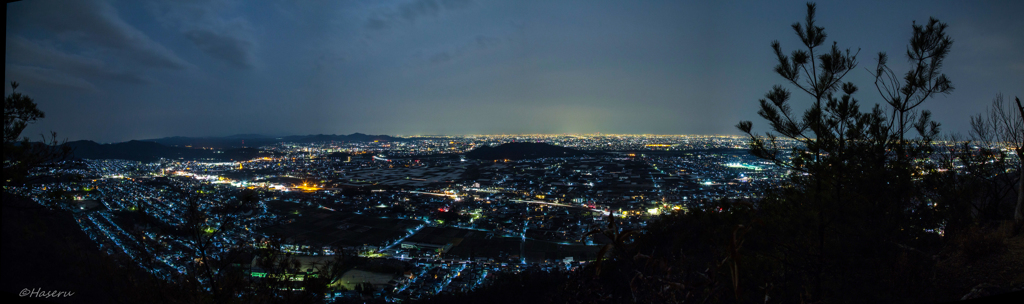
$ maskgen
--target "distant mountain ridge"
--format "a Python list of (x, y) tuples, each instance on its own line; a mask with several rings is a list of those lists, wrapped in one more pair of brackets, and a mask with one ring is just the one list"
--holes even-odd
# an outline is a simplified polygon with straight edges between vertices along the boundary
[(275, 137), (257, 134), (242, 134), (220, 137), (183, 137), (179, 136), (141, 140), (148, 142), (153, 142), (169, 146), (176, 146), (183, 147), (187, 146), (196, 147), (218, 148), (245, 147), (256, 147), (285, 142), (303, 143), (324, 142), (361, 142), (384, 141), (389, 142), (404, 141), (408, 141), (408, 139), (386, 135), (370, 135), (359, 133), (354, 133), (349, 135), (336, 135), (332, 134), (298, 135)]
[[(91, 141), (83, 140), (66, 143), (73, 148), (73, 157), (81, 159), (120, 159), (140, 161), (155, 161), (161, 158), (172, 159), (202, 159), (228, 161), (233, 160), (245, 160), (268, 155), (259, 153), (257, 147), (285, 142), (302, 143), (325, 142), (361, 142), (382, 141), (386, 142), (403, 141), (409, 141), (407, 139), (385, 135), (370, 135), (359, 133), (355, 133), (348, 135), (328, 135), (322, 134), (275, 137), (257, 134), (242, 134), (220, 137), (184, 137), (180, 136), (141, 140), (133, 140), (119, 143), (101, 144)], [(218, 150), (201, 149), (199, 148), (212, 148)]]
[(227, 149), (215, 151), (211, 150), (171, 147), (155, 142), (133, 140), (127, 142), (108, 144), (101, 144), (91, 141), (82, 140), (67, 143), (72, 149), (72, 156), (77, 159), (119, 159), (149, 162), (155, 161), (161, 158), (174, 159), (210, 159), (227, 161), (232, 160), (247, 160), (261, 156), (258, 150), (254, 148)]
[(494, 147), (481, 147), (465, 153), (466, 159), (493, 160), (505, 159), (516, 160), (555, 157), (571, 157), (589, 155), (589, 153), (569, 148), (556, 146), (545, 143), (523, 143), (507, 143)]

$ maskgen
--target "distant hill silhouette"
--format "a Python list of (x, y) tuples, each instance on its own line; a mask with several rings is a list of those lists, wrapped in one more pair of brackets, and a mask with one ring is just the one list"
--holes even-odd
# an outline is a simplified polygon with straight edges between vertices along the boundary
[(228, 149), (222, 150), (208, 150), (166, 146), (155, 142), (133, 140), (128, 142), (109, 144), (101, 144), (91, 141), (76, 141), (67, 143), (73, 150), (73, 157), (79, 159), (119, 159), (150, 162), (161, 158), (176, 159), (201, 159), (230, 160), (246, 160), (262, 156), (257, 149), (251, 148)]
[(475, 149), (466, 153), (466, 157), (470, 159), (490, 160), (505, 159), (516, 160), (555, 157), (570, 157), (588, 155), (588, 153), (574, 149), (556, 146), (545, 143), (508, 143), (493, 147), (483, 147)]
[[(235, 134), (237, 135), (226, 136), (222, 138), (230, 138), (235, 139), (233, 138), (248, 139), (271, 138), (273, 138), (274, 137), (258, 134)], [(186, 137), (180, 137), (183, 138), (188, 138)]]
[(327, 157), (333, 159), (346, 159), (352, 156), (351, 154), (342, 152), (335, 152), (328, 154)]
[(402, 141), (407, 141), (408, 139), (389, 136), (387, 135), (370, 135), (359, 133), (354, 133), (349, 135), (320, 134), (312, 135), (298, 135), (277, 137), (255, 134), (243, 134), (221, 137), (169, 137), (154, 139), (147, 139), (142, 141), (159, 143), (163, 145), (185, 147), (185, 146), (198, 147), (218, 148), (245, 147), (256, 147), (285, 142), (301, 143), (324, 142), (360, 142), (383, 141), (389, 142)]

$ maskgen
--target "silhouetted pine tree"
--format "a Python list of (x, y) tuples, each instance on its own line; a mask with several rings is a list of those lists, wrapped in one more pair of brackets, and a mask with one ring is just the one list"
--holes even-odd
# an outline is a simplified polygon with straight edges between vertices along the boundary
[[(875, 84), (889, 107), (875, 105), (869, 112), (861, 112), (859, 101), (852, 96), (859, 90), (853, 83), (843, 81), (844, 76), (857, 66), (856, 53), (839, 49), (835, 42), (830, 49), (819, 51), (826, 37), (824, 29), (815, 24), (815, 4), (808, 4), (805, 24), (793, 24), (793, 28), (803, 43), (803, 48), (785, 56), (778, 40), (771, 44), (779, 62), (774, 70), (793, 87), (813, 98), (810, 106), (801, 116), (793, 113), (788, 88), (777, 84), (760, 101), (759, 115), (769, 122), (771, 130), (763, 136), (752, 133), (752, 122), (742, 121), (737, 127), (750, 136), (752, 153), (790, 170), (790, 184), (766, 198), (758, 207), (770, 224), (765, 226), (783, 244), (775, 254), (782, 257), (779, 271), (790, 273), (789, 290), (806, 284), (799, 300), (824, 301), (842, 300), (854, 295), (878, 295), (885, 292), (898, 293), (917, 266), (901, 257), (921, 254), (909, 243), (924, 234), (924, 222), (912, 220), (919, 217), (918, 209), (931, 208), (914, 184), (929, 167), (921, 160), (930, 156), (932, 141), (938, 133), (939, 124), (930, 120), (930, 112), (916, 109), (931, 96), (952, 91), (951, 82), (939, 71), (953, 41), (944, 34), (945, 24), (933, 19), (925, 26), (914, 25), (907, 56), (914, 65), (901, 82), (888, 66), (885, 53), (879, 53)], [(781, 148), (780, 137), (800, 142), (787, 156)], [(917, 130), (917, 136), (908, 140), (905, 133)]]
[(42, 165), (67, 159), (71, 154), (71, 148), (58, 140), (55, 132), (51, 132), (49, 140), (45, 135), (41, 135), (41, 142), (30, 142), (28, 137), (21, 137), (22, 133), (27, 126), (37, 120), (45, 117), (45, 113), (38, 109), (37, 105), (32, 98), (26, 95), (16, 92), (19, 84), (11, 81), (12, 93), (4, 98), (4, 108), (3, 153), (4, 157), (3, 172), (3, 185), (23, 183), (30, 170)]

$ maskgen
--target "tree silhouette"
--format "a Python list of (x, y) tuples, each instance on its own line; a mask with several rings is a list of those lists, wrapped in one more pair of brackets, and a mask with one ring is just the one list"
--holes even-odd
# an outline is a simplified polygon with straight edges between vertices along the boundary
[[(792, 248), (811, 247), (812, 251), (789, 250), (781, 254), (806, 261), (789, 260), (796, 265), (807, 265), (800, 272), (808, 274), (811, 285), (809, 300), (821, 301), (843, 289), (860, 288), (856, 286), (845, 286), (833, 278), (838, 275), (868, 275), (873, 271), (882, 271), (879, 265), (898, 262), (895, 258), (900, 252), (917, 250), (907, 244), (931, 222), (912, 221), (920, 209), (930, 208), (914, 184), (915, 178), (929, 168), (919, 161), (931, 155), (931, 143), (938, 133), (939, 124), (930, 120), (930, 112), (917, 110), (920, 105), (933, 95), (952, 91), (951, 82), (939, 71), (953, 41), (944, 34), (945, 25), (932, 18), (927, 26), (913, 25), (914, 32), (906, 54), (914, 65), (901, 82), (894, 77), (884, 53), (880, 53), (876, 70), (876, 84), (888, 107), (876, 105), (867, 112), (861, 112), (859, 101), (853, 97), (858, 90), (857, 86), (842, 79), (857, 66), (857, 52), (839, 49), (834, 41), (830, 49), (818, 51), (827, 36), (823, 28), (815, 24), (815, 4), (808, 3), (805, 23), (791, 25), (804, 47), (785, 56), (778, 40), (770, 44), (779, 62), (773, 70), (792, 86), (813, 98), (810, 107), (801, 115), (793, 114), (790, 90), (777, 84), (760, 101), (758, 114), (768, 122), (771, 130), (762, 137), (752, 132), (753, 122), (743, 121), (736, 126), (751, 139), (751, 153), (790, 170), (790, 186), (775, 192), (758, 205), (761, 211), (773, 219), (773, 228), (795, 229), (812, 228), (813, 234), (782, 231)], [(782, 149), (782, 139), (799, 142), (787, 155)], [(905, 132), (916, 129), (917, 137), (907, 141)]]
[(351, 257), (339, 248), (334, 249), (335, 255), (329, 259), (304, 265), (291, 253), (282, 250), (281, 240), (277, 239), (264, 240), (264, 245), (257, 248), (255, 258), (252, 264), (260, 269), (264, 274), (261, 278), (254, 279), (249, 287), (247, 296), (265, 301), (291, 303), (317, 303), (322, 302), (326, 294), (335, 290), (339, 287), (333, 283), (348, 269), (344, 267)]
[(15, 92), (19, 85), (17, 82), (11, 82), (12, 93), (5, 98), (4, 109), (4, 143), (6, 144), (18, 141), (21, 133), (28, 125), (28, 124), (45, 117), (45, 113), (38, 109), (33, 99), (23, 94)]
[[(815, 24), (816, 5), (808, 2), (805, 24), (795, 23), (791, 25), (805, 48), (793, 51), (790, 56), (786, 56), (777, 40), (772, 42), (771, 46), (778, 60), (775, 71), (792, 85), (814, 98), (812, 106), (800, 118), (795, 116), (789, 103), (791, 92), (780, 85), (776, 85), (761, 99), (758, 114), (767, 120), (775, 132), (788, 139), (799, 141), (803, 146), (795, 148), (792, 161), (787, 160), (780, 152), (777, 136), (770, 132), (766, 134), (767, 141), (752, 133), (752, 121), (741, 121), (736, 127), (749, 135), (752, 141), (752, 154), (796, 171), (811, 174), (810, 180), (796, 179), (795, 183), (804, 183), (814, 188), (810, 191), (817, 224), (818, 246), (815, 292), (820, 294), (822, 277), (826, 257), (825, 250), (826, 233), (830, 221), (826, 199), (822, 197), (827, 175), (827, 167), (837, 160), (841, 165), (848, 139), (844, 137), (861, 137), (866, 134), (852, 132), (867, 129), (868, 119), (862, 119), (857, 101), (850, 96), (858, 89), (851, 83), (842, 83), (842, 79), (857, 65), (856, 53), (851, 54), (850, 50), (841, 51), (834, 41), (830, 49), (820, 54), (815, 51), (822, 46), (827, 36), (823, 28)], [(835, 191), (836, 200), (842, 201), (841, 184)], [(842, 87), (844, 95), (837, 100), (832, 94)]]
[(1024, 163), (1021, 159), (1024, 154), (1024, 109), (1019, 98), (1015, 98), (1015, 104), (1004, 101), (1003, 95), (999, 94), (994, 99), (985, 116), (981, 114), (971, 118), (971, 139), (984, 147), (988, 151), (999, 154), (995, 159), (999, 160), (1001, 167), (1011, 167), (1001, 149), (1009, 149), (1014, 151), (1017, 157), (1017, 161), (1014, 168), (1017, 172), (1016, 182), (1017, 186), (1017, 198), (1012, 217), (1017, 225), (1024, 223), (1024, 211), (1021, 206), (1024, 202)]
[(634, 230), (622, 230), (617, 224), (613, 214), (609, 213), (607, 226), (603, 229), (594, 229), (585, 234), (582, 238), (600, 234), (611, 240), (611, 242), (601, 247), (597, 254), (595, 265), (595, 275), (600, 275), (602, 267), (602, 263), (610, 254), (612, 259), (629, 260), (625, 248), (629, 239), (640, 231)]
[[(347, 256), (341, 249), (335, 249), (335, 257), (326, 260), (304, 265), (293, 254), (282, 249), (281, 240), (275, 239), (256, 241), (254, 235), (247, 232), (252, 218), (244, 216), (259, 208), (260, 193), (252, 190), (241, 190), (233, 198), (222, 201), (216, 201), (207, 196), (183, 191), (178, 192), (183, 199), (182, 223), (176, 228), (187, 246), (183, 253), (190, 261), (185, 266), (185, 271), (176, 277), (177, 283), (191, 290), (196, 302), (235, 303), (314, 303), (323, 302), (326, 293), (334, 289), (331, 285), (342, 275)], [(258, 268), (264, 275), (254, 278), (254, 268)]]
[(55, 132), (51, 132), (49, 140), (45, 135), (41, 135), (41, 143), (31, 143), (27, 137), (20, 137), (26, 126), (37, 120), (45, 117), (45, 113), (39, 109), (33, 99), (26, 95), (16, 92), (19, 84), (11, 81), (12, 93), (4, 98), (4, 146), (3, 185), (23, 183), (31, 169), (42, 165), (67, 159), (71, 153), (71, 148), (58, 141)]
[(877, 59), (877, 66), (874, 73), (875, 79), (875, 86), (882, 97), (891, 108), (894, 127), (899, 136), (899, 143), (896, 148), (901, 149), (897, 157), (906, 157), (903, 153), (905, 134), (910, 131), (911, 121), (920, 120), (912, 126), (919, 129), (929, 127), (929, 131), (937, 133), (938, 123), (929, 122), (930, 112), (926, 110), (919, 113), (914, 110), (930, 97), (937, 94), (950, 94), (954, 89), (951, 82), (941, 71), (942, 65), (952, 46), (953, 41), (944, 32), (947, 25), (931, 17), (928, 24), (924, 26), (913, 24), (913, 34), (907, 49), (907, 56), (912, 65), (901, 81), (896, 74), (888, 65), (888, 58), (885, 52), (879, 52)]

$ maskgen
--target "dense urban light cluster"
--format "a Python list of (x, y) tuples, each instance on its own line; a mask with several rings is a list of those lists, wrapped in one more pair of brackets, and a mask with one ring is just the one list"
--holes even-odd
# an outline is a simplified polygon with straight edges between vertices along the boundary
[(589, 151), (678, 151), (716, 149), (745, 149), (746, 138), (736, 136), (698, 135), (629, 135), (607, 134), (562, 134), (558, 135), (536, 134), (519, 134), (515, 135), (461, 135), (457, 136), (439, 135), (420, 135), (403, 137), (406, 141), (342, 142), (325, 142), (304, 145), (292, 144), (269, 148), (273, 151), (281, 151), (306, 152), (312, 155), (339, 152), (358, 154), (374, 154), (385, 153), (391, 156), (407, 156), (449, 154), (460, 154), (482, 146), (493, 146), (514, 142), (538, 142)]
[[(411, 137), (391, 142), (287, 143), (258, 147), (259, 155), (247, 160), (212, 162), (199, 160), (165, 159), (152, 163), (118, 160), (82, 160), (57, 169), (39, 170), (35, 175), (53, 180), (11, 190), (33, 196), (41, 204), (73, 210), (82, 229), (109, 254), (125, 255), (160, 277), (194, 267), (198, 243), (181, 231), (194, 224), (186, 214), (202, 213), (202, 231), (213, 237), (214, 255), (226, 254), (241, 245), (266, 246), (268, 240), (280, 240), (282, 250), (303, 256), (311, 263), (330, 258), (339, 248), (385, 264), (398, 263), (411, 270), (400, 276), (354, 272), (341, 279), (342, 286), (365, 281), (388, 286), (377, 296), (415, 298), (446, 292), (470, 290), (487, 280), (488, 274), (538, 267), (550, 271), (571, 271), (596, 258), (597, 247), (609, 241), (586, 233), (614, 219), (622, 229), (641, 229), (654, 217), (723, 200), (755, 200), (788, 173), (746, 153), (744, 138), (723, 136), (587, 135), (484, 135)], [(464, 154), (474, 148), (514, 142), (541, 142), (595, 153), (580, 157), (539, 158), (518, 161), (467, 159)], [(256, 193), (260, 200), (253, 205), (241, 206), (238, 197), (245, 191)], [(252, 276), (267, 276), (266, 271), (253, 266)]]
[[(379, 287), (375, 296), (387, 299), (416, 299), (441, 293), (469, 291), (487, 281), (488, 274), (522, 271), (532, 267), (548, 271), (569, 272), (596, 258), (597, 248), (611, 240), (588, 233), (612, 220), (623, 229), (643, 229), (650, 220), (662, 215), (730, 201), (756, 202), (768, 190), (780, 184), (791, 172), (748, 154), (746, 138), (719, 136), (569, 135), (417, 136), (394, 142), (286, 143), (258, 147), (258, 155), (249, 159), (218, 162), (166, 158), (151, 163), (106, 159), (92, 159), (68, 162), (64, 166), (38, 169), (33, 175), (42, 182), (8, 190), (33, 197), (40, 204), (73, 211), (82, 230), (110, 255), (124, 255), (161, 278), (196, 268), (198, 247), (212, 245), (214, 258), (243, 246), (265, 247), (276, 241), (280, 250), (300, 256), (303, 265), (323, 262), (343, 250), (369, 259), (378, 267), (407, 270), (400, 275), (350, 269), (336, 284), (351, 291), (335, 293), (333, 297), (358, 296), (352, 289), (366, 282)], [(464, 154), (473, 148), (514, 142), (540, 142), (592, 152), (586, 156), (487, 160), (468, 159)], [(270, 271), (258, 268), (255, 260), (248, 270), (254, 278), (266, 277)], [(187, 234), (189, 226), (210, 238), (205, 244)], [(259, 201), (243, 204), (245, 192)]]

